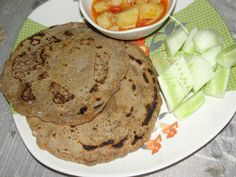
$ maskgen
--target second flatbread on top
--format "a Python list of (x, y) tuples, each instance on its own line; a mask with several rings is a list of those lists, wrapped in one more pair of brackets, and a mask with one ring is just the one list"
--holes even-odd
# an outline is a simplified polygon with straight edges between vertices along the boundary
[(32, 117), (27, 119), (39, 146), (41, 148), (46, 150), (60, 158), (81, 163), (88, 165), (93, 165), (98, 163), (107, 162), (126, 155), (128, 153), (136, 150), (142, 146), (144, 142), (148, 141), (153, 130), (161, 105), (161, 99), (159, 93), (159, 89), (156, 77), (156, 72), (149, 59), (144, 56), (142, 51), (136, 46), (127, 43), (127, 48), (126, 50), (129, 56), (129, 70), (121, 82), (120, 88), (112, 97), (102, 112), (96, 116), (96, 118), (89, 122), (76, 126), (64, 126), (42, 121), (40, 119)]
[(123, 42), (110, 39), (103, 36), (93, 31), (84, 24), (74, 23), (67, 23), (69, 24), (55, 26), (40, 32), (26, 39), (20, 44), (7, 62), (5, 63), (2, 82), (4, 94), (13, 107), (16, 112), (26, 116), (35, 116), (45, 121), (70, 125), (77, 125), (92, 120), (105, 106), (111, 97), (119, 88), (120, 81), (124, 76), (128, 69), (128, 56), (125, 51), (125, 46)]

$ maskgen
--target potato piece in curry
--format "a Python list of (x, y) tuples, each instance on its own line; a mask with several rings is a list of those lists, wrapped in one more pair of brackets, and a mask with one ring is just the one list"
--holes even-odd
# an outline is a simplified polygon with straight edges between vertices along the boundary
[(94, 0), (92, 6), (92, 15), (97, 24), (102, 27), (107, 29), (119, 31), (131, 29), (145, 26), (150, 25), (160, 20), (165, 14), (168, 7), (168, 0)]

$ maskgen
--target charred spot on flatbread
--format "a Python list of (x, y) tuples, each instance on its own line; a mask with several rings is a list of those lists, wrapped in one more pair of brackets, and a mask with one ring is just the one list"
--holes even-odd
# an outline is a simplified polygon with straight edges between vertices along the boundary
[[(70, 125), (78, 125), (92, 120), (102, 111), (114, 93), (119, 89), (120, 83), (128, 69), (128, 55), (125, 51), (125, 45), (123, 42), (107, 38), (89, 28), (86, 24), (78, 23), (69, 23), (62, 25), (57, 25), (37, 33), (27, 38), (20, 43), (5, 64), (3, 72), (3, 93), (16, 111), (23, 115), (32, 116), (36, 116), (45, 121)], [(78, 114), (80, 108), (87, 105), (87, 111), (82, 114)], [(24, 94), (22, 92), (26, 83), (30, 83), (33, 87), (25, 89)], [(95, 100), (99, 97), (99, 101)]]
[[(141, 65), (129, 57), (129, 66), (128, 70), (120, 83), (119, 91), (115, 92), (109, 101), (104, 108), (96, 117), (95, 119), (80, 125), (69, 126), (67, 125), (60, 125), (53, 123), (41, 121), (40, 119), (34, 117), (28, 118), (29, 124), (37, 139), (37, 142), (40, 148), (45, 149), (56, 156), (63, 159), (81, 163), (88, 165), (94, 165), (98, 163), (108, 162), (117, 158), (125, 156), (127, 153), (135, 151), (143, 145), (150, 137), (155, 125), (157, 117), (159, 113), (161, 104), (161, 99), (159, 93), (159, 87), (156, 79), (152, 79), (157, 76), (155, 69), (148, 58), (135, 45), (126, 43), (126, 53), (142, 61)], [(145, 82), (143, 75), (143, 71), (147, 71), (146, 76), (149, 82)], [(102, 101), (102, 97), (97, 96), (96, 100), (97, 104)], [(99, 87), (103, 85), (98, 82), (96, 87)], [(78, 112), (84, 112), (84, 108)], [(41, 129), (37, 129), (40, 125)], [(94, 95), (96, 92), (92, 92)], [(56, 134), (56, 136), (51, 135)]]
[(54, 96), (53, 98), (53, 102), (56, 104), (64, 104), (74, 99), (75, 95), (69, 92), (67, 89), (60, 85), (55, 82), (52, 82), (50, 86), (50, 91), (53, 95)]
[(24, 88), (21, 94), (21, 97), (23, 101), (27, 102), (35, 100), (36, 98), (32, 91), (31, 84), (27, 83), (24, 85)]

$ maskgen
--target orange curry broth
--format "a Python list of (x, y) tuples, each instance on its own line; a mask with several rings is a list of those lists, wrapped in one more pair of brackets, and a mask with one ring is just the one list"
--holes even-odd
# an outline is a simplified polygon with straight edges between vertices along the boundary
[[(168, 7), (168, 0), (161, 0), (161, 2), (163, 5), (164, 9), (163, 14), (160, 16), (161, 17), (151, 23), (147, 24), (144, 23), (148, 21), (151, 19), (145, 19), (144, 21), (138, 20), (137, 25), (136, 23), (136, 27), (132, 28), (126, 28), (124, 29), (120, 28), (119, 31), (127, 30), (141, 27), (146, 26), (152, 25), (152, 24), (156, 23), (156, 22), (161, 20), (165, 15), (167, 11)], [(126, 9), (131, 7), (133, 5), (134, 5), (136, 4), (132, 4), (128, 7), (122, 6), (123, 5), (119, 6), (111, 6), (109, 10), (106, 10), (113, 13), (115, 13), (113, 14), (121, 12)], [(100, 13), (97, 13), (94, 8), (94, 4), (97, 2), (101, 1), (103, 0), (93, 0), (91, 11), (93, 13), (91, 13), (94, 20), (96, 21), (96, 19), (100, 14), (104, 12), (104, 11)]]

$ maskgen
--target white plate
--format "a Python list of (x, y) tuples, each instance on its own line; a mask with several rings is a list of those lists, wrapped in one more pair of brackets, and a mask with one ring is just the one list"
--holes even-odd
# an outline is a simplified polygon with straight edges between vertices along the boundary
[[(189, 118), (179, 123), (178, 133), (173, 139), (165, 139), (162, 143), (162, 147), (158, 153), (153, 155), (147, 150), (141, 149), (124, 157), (111, 162), (90, 167), (83, 165), (62, 160), (57, 158), (49, 153), (38, 148), (35, 138), (34, 138), (25, 118), (16, 114), (14, 116), (14, 120), (21, 136), (25, 144), (31, 153), (42, 163), (55, 170), (65, 173), (78, 176), (95, 176), (99, 177), (114, 176), (129, 176), (138, 175), (162, 169), (190, 155), (208, 142), (218, 134), (226, 125), (231, 119), (235, 112), (236, 108), (235, 99), (236, 101), (236, 92), (227, 92), (227, 93), (223, 100), (211, 97), (207, 97), (206, 103), (196, 112)], [(51, 26), (56, 24), (60, 24), (72, 21), (77, 21), (81, 18), (77, 1), (69, 0), (50, 0), (35, 10), (29, 17), (31, 19), (46, 26)], [(177, 2), (176, 11), (180, 10), (189, 4), (194, 0), (181, 0)], [(166, 109), (164, 105), (162, 107), (162, 113)]]

